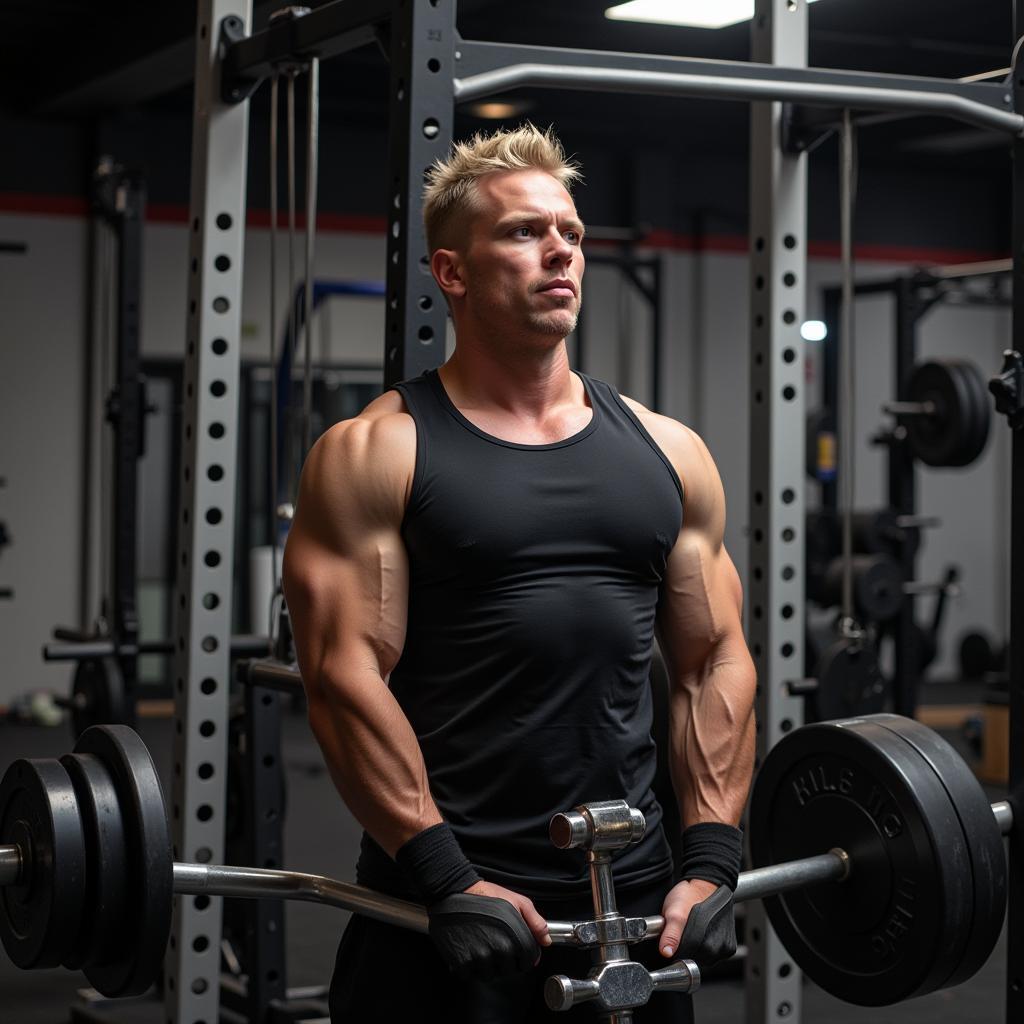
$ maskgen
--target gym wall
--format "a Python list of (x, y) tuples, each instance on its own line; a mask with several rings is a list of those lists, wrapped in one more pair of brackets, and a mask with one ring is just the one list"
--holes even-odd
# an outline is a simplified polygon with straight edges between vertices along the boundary
[[(100, 543), (82, 536), (84, 480), (83, 421), (85, 407), (88, 225), (82, 216), (0, 214), (0, 240), (25, 242), (26, 254), (1, 253), (0, 306), (4, 311), (3, 371), (0, 375), (0, 429), (7, 438), (0, 473), (9, 479), (0, 504), (14, 541), (0, 559), (0, 582), (15, 587), (15, 599), (0, 606), (0, 647), (5, 653), (0, 702), (38, 686), (67, 690), (70, 667), (44, 664), (38, 651), (55, 624), (88, 624), (97, 611), (95, 598), (81, 595), (83, 551)], [(742, 576), (746, 569), (748, 410), (747, 379), (747, 260), (742, 252), (699, 250), (679, 241), (664, 250), (664, 367), (661, 391), (664, 411), (693, 425), (707, 441), (722, 473), (730, 510), (726, 542)], [(949, 651), (963, 628), (1006, 621), (1009, 445), (1005, 426), (996, 419), (986, 455), (969, 469), (922, 471), (920, 510), (942, 517), (942, 528), (926, 532), (921, 578), (936, 580), (949, 559), (963, 566), (963, 596), (950, 604), (939, 675), (954, 670)], [(587, 276), (587, 371), (648, 402), (645, 305), (613, 269), (593, 265)], [(883, 419), (878, 408), (892, 393), (890, 300), (864, 298), (857, 303), (857, 503), (864, 508), (884, 501), (884, 458), (867, 440)], [(146, 227), (142, 334), (144, 355), (176, 357), (183, 350), (188, 241), (184, 224), (151, 222)], [(952, 355), (973, 359), (986, 375), (997, 368), (1009, 334), (1009, 314), (1000, 310), (939, 308), (923, 323), (921, 357)], [(321, 315), (313, 333), (330, 358), (377, 364), (384, 313), (379, 300), (332, 300), (327, 332)], [(383, 275), (384, 239), (378, 233), (322, 231), (317, 241), (318, 277), (372, 280)], [(268, 347), (268, 231), (252, 227), (247, 237), (243, 354), (263, 360)], [(832, 258), (817, 258), (809, 266), (808, 315), (815, 315), (820, 285), (837, 281), (838, 265)], [(893, 276), (902, 268), (897, 262), (860, 262), (858, 277)], [(713, 218), (704, 222), (708, 246), (737, 247), (737, 241), (715, 242)], [(818, 345), (807, 344), (809, 380), (817, 378)], [(141, 515), (153, 514), (156, 491), (141, 495)], [(931, 598), (921, 599), (921, 616), (930, 615)], [(818, 385), (812, 384), (807, 403), (817, 405)], [(278, 317), (283, 322), (286, 299), (281, 291)]]

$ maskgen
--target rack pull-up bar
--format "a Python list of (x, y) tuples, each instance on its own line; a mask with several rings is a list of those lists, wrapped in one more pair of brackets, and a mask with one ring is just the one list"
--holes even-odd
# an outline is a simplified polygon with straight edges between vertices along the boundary
[(560, 66), (524, 62), (454, 80), (454, 94), (457, 102), (467, 102), (520, 87), (532, 86), (672, 95), (687, 95), (751, 101), (777, 101), (852, 108), (943, 115), (981, 127), (1024, 137), (1024, 116), (987, 105), (953, 93), (873, 86), (839, 85), (820, 82), (721, 76), (593, 66)]

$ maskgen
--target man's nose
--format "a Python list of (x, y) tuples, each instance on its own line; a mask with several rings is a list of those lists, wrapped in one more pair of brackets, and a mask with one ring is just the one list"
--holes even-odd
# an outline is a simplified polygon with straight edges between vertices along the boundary
[(562, 264), (568, 266), (572, 261), (574, 253), (573, 247), (560, 233), (553, 236), (551, 247), (548, 254), (547, 260), (550, 265)]

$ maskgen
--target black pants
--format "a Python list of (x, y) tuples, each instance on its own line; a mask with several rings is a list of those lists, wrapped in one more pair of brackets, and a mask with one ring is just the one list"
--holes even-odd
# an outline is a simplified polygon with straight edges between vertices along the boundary
[[(369, 1021), (398, 1022), (445, 1019), (448, 1024), (568, 1024), (593, 1020), (597, 1012), (592, 1002), (571, 1010), (568, 1015), (548, 1010), (543, 999), (543, 982), (554, 973), (583, 979), (593, 964), (591, 951), (562, 946), (543, 949), (540, 965), (530, 972), (491, 982), (470, 982), (455, 977), (449, 972), (427, 936), (354, 914), (340, 942), (330, 992), (330, 1017), (332, 1024), (362, 1024)], [(656, 992), (647, 1005), (634, 1011), (636, 1024), (693, 1024), (692, 997), (678, 992)], [(627, 916), (644, 916), (659, 913), (668, 882), (616, 893), (620, 912)], [(593, 918), (593, 906), (589, 896), (567, 900), (536, 900), (539, 913), (552, 920)], [(661, 956), (653, 939), (630, 947), (633, 958), (654, 969), (670, 962)]]

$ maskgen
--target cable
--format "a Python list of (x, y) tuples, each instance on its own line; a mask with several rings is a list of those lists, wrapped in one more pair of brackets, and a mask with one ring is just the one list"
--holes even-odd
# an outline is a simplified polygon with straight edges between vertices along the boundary
[[(277, 498), (278, 494), (278, 378), (275, 336), (277, 320), (277, 301), (276, 244), (278, 209), (278, 136), (279, 74), (276, 70), (271, 81), (270, 141), (270, 233), (269, 237), (270, 253), (270, 309), (269, 354), (271, 372), (269, 445), (270, 449), (269, 510), (268, 518), (271, 534), (272, 593), (276, 591), (279, 583)], [(274, 619), (272, 598), (268, 634), (272, 644), (274, 633)]]
[(302, 460), (308, 455), (312, 440), (312, 330), (314, 295), (314, 254), (316, 227), (318, 156), (318, 107), (319, 61), (315, 56), (310, 62), (308, 74), (309, 78), (306, 183), (306, 252), (304, 297), (305, 301), (304, 326), (304, 375)]
[[(287, 141), (288, 245), (289, 334), (291, 341), (292, 351), (287, 362), (287, 371), (289, 376), (287, 392), (291, 393), (291, 383), (294, 354), (297, 341), (297, 302), (294, 294), (295, 272), (294, 246), (296, 227), (295, 139), (295, 69), (290, 67), (287, 71)], [(291, 453), (291, 444), (285, 450), (286, 462), (286, 493), (290, 496), (294, 495), (296, 483), (292, 479), (291, 467), (293, 460), (288, 457)], [(285, 436), (291, 439), (290, 401), (285, 410), (286, 421)]]
[(855, 618), (853, 605), (852, 526), (855, 486), (854, 445), (855, 416), (854, 349), (854, 269), (852, 239), (852, 226), (856, 187), (854, 146), (855, 138), (849, 109), (844, 109), (840, 137), (841, 274), (842, 284), (840, 345), (840, 492), (843, 564), (841, 633), (848, 639), (859, 639), (860, 628)]
[[(98, 274), (100, 281), (100, 326), (97, 334), (99, 341), (99, 403), (102, 411), (116, 379), (114, 347), (116, 343), (114, 322), (117, 299), (116, 250), (116, 237), (105, 217), (97, 216), (99, 241)], [(100, 500), (98, 542), (99, 551), (97, 579), (101, 601), (93, 625), (98, 633), (107, 633), (110, 609), (107, 605), (107, 596), (113, 592), (111, 540), (113, 509), (113, 442), (110, 431), (105, 428), (105, 416), (101, 413), (99, 419), (98, 447)]]

